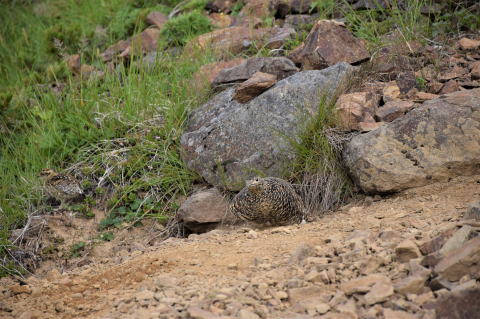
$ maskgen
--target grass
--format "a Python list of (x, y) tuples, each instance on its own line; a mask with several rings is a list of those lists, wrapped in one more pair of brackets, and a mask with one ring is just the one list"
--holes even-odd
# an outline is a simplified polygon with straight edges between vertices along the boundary
[(291, 164), (290, 172), (286, 177), (297, 185), (310, 215), (318, 215), (326, 211), (331, 210), (343, 203), (353, 195), (353, 185), (342, 164), (341, 157), (342, 145), (350, 136), (336, 129), (338, 121), (335, 110), (336, 95), (331, 97), (324, 95), (319, 104), (315, 118), (308, 119), (299, 140), (289, 140), (295, 154), (295, 161)]

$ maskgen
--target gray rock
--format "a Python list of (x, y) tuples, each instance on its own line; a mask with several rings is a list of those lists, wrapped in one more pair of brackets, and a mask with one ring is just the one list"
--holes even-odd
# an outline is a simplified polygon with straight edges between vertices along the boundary
[(185, 133), (181, 139), (181, 154), (189, 168), (197, 172), (210, 184), (233, 190), (239, 190), (244, 187), (245, 180), (254, 177), (260, 170), (268, 176), (279, 177), (287, 166), (294, 158), (290, 143), (286, 137), (297, 140), (302, 130), (302, 124), (316, 113), (323, 94), (332, 94), (352, 73), (355, 68), (346, 63), (340, 63), (324, 70), (300, 72), (280, 81), (267, 91), (245, 104), (241, 104), (233, 99), (234, 89), (227, 89), (194, 111), (188, 122)]
[(437, 181), (444, 181), (451, 177), (462, 175), (472, 175), (480, 173), (480, 89), (456, 92), (424, 103), (408, 113), (403, 117), (366, 134), (355, 136), (346, 146), (344, 153), (345, 161), (351, 172), (352, 177), (365, 192), (372, 193), (394, 192), (409, 188), (422, 186)]
[(442, 297), (435, 303), (436, 317), (438, 319), (459, 319), (478, 318), (478, 314), (480, 313), (480, 302), (478, 302), (480, 298), (480, 288), (474, 288), (454, 292)]
[(213, 87), (219, 87), (231, 84), (245, 81), (252, 77), (257, 72), (267, 73), (276, 75), (279, 80), (283, 79), (295, 73), (299, 70), (291, 60), (283, 57), (275, 57), (271, 58), (265, 57), (253, 57), (239, 65), (232, 68), (225, 69), (219, 72), (212, 84)]
[(185, 227), (194, 232), (202, 233), (214, 229), (223, 220), (228, 217), (228, 202), (216, 188), (210, 188), (212, 189), (203, 190), (193, 194), (182, 204), (178, 211), (178, 217)]
[(478, 201), (473, 203), (469, 206), (469, 207), (466, 213), (464, 214), (463, 219), (474, 219), (480, 221), (480, 201)]

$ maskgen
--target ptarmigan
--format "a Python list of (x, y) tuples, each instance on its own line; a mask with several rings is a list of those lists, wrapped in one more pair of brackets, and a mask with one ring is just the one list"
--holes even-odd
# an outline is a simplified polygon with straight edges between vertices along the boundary
[(292, 185), (286, 181), (279, 178), (270, 177), (262, 178), (257, 177), (247, 183), (247, 186), (238, 193), (234, 198), (230, 206), (232, 213), (238, 218), (260, 224), (275, 225), (284, 225), (300, 223), (304, 220), (305, 210), (303, 202), (301, 198), (295, 191)]
[(69, 175), (57, 173), (50, 169), (45, 169), (41, 171), (40, 176), (43, 180), (46, 193), (50, 196), (61, 202), (61, 208), (68, 202), (72, 201), (78, 198), (83, 195), (83, 191), (80, 185), (76, 179)]

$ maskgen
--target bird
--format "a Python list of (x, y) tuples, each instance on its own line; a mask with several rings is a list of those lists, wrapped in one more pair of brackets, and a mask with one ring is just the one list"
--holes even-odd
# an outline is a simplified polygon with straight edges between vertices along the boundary
[(82, 188), (76, 179), (71, 176), (67, 174), (58, 173), (50, 169), (43, 169), (40, 174), (40, 176), (43, 180), (44, 184), (44, 188), (46, 192), (49, 196), (54, 198), (61, 203), (60, 207), (63, 208), (65, 204), (81, 197), (84, 193)]
[(302, 199), (295, 191), (292, 185), (288, 182), (282, 179), (273, 177), (256, 177), (252, 180), (248, 181), (246, 185), (233, 199), (230, 205), (230, 209), (234, 216), (242, 220), (253, 222), (258, 224), (262, 224), (274, 226), (279, 226), (302, 223), (305, 219), (305, 207)]

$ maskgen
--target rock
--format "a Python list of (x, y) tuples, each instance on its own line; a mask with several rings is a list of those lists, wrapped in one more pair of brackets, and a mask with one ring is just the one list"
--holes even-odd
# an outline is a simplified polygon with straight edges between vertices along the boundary
[(443, 259), (438, 262), (433, 271), (442, 277), (450, 281), (457, 281), (465, 275), (479, 276), (480, 272), (480, 237), (476, 237), (468, 241), (461, 247), (448, 253)]
[(261, 72), (271, 74), (276, 76), (278, 80), (280, 80), (290, 76), (298, 71), (298, 69), (291, 60), (283, 57), (275, 57), (271, 58), (261, 57), (253, 57), (236, 66), (222, 70), (218, 74), (214, 79), (212, 83), (214, 87), (219, 87), (238, 82), (242, 82), (247, 80), (252, 77), (254, 73)]
[(480, 299), (480, 288), (475, 288), (473, 289), (468, 289), (451, 293), (443, 297), (439, 298), (435, 304), (436, 318), (439, 319), (464, 319), (477, 318), (480, 313), (480, 302), (478, 302)]
[(396, 82), (397, 81), (393, 81), (388, 83), (387, 84), (383, 89), (383, 98), (384, 102), (388, 102), (397, 100), (400, 96), (400, 89)]
[(358, 124), (360, 133), (361, 132), (369, 132), (374, 130), (386, 123), (382, 122), (359, 122)]
[(129, 58), (132, 54), (137, 55), (141, 53), (151, 52), (157, 50), (157, 42), (160, 32), (159, 28), (147, 28), (140, 34), (135, 36), (130, 39), (128, 47), (119, 54), (119, 57), (124, 58)]
[(256, 17), (262, 19), (272, 16), (276, 8), (274, 2), (270, 0), (245, 0), (245, 6), (241, 10), (239, 14), (240, 16), (251, 17)]
[(467, 38), (463, 38), (458, 41), (458, 43), (460, 48), (464, 50), (471, 50), (478, 49), (480, 46), (480, 41)]
[(278, 49), (282, 48), (285, 43), (289, 40), (294, 38), (296, 36), (296, 32), (295, 29), (287, 27), (283, 27), (285, 28), (276, 28), (276, 32), (275, 32), (270, 36), (266, 42), (265, 47), (266, 48), (274, 50), (274, 49)]
[(463, 219), (473, 219), (479, 221), (480, 221), (480, 201), (478, 201), (471, 204), (466, 212), (463, 217)]
[(336, 111), (339, 117), (342, 128), (350, 130), (359, 130), (360, 126), (359, 125), (360, 122), (369, 123), (375, 123), (373, 116), (376, 112), (381, 97), (379, 95), (368, 92), (360, 92), (356, 93), (343, 94), (339, 97), (335, 105)]
[(124, 51), (129, 47), (131, 41), (130, 39), (128, 40), (122, 40), (108, 47), (104, 52), (100, 54), (100, 55), (105, 63), (110, 61), (119, 54)]
[(470, 225), (465, 225), (454, 233), (453, 236), (450, 237), (439, 251), (440, 253), (445, 255), (446, 254), (454, 250), (459, 248), (468, 240), (472, 238), (471, 235), (474, 230), (473, 227), (469, 226)]
[(437, 78), (441, 81), (439, 82), (444, 82), (461, 77), (469, 72), (468, 71), (467, 69), (456, 65), (456, 66), (441, 73)]
[(471, 75), (472, 79), (480, 79), (480, 61), (475, 61), (477, 62), (472, 63), (471, 68)]
[(318, 313), (320, 314), (324, 314), (326, 313), (330, 310), (330, 306), (328, 304), (324, 303), (318, 303), (315, 308)]
[(458, 91), (459, 89), (460, 91), (460, 86), (456, 80), (450, 80), (444, 84), (442, 88), (439, 92), (439, 94), (446, 94)]
[(417, 258), (421, 256), (421, 253), (418, 247), (415, 243), (410, 240), (406, 240), (402, 242), (395, 248), (396, 257), (397, 255), (397, 260), (400, 262), (407, 262), (411, 259)]
[(414, 108), (415, 103), (412, 101), (408, 101), (394, 100), (396, 101), (391, 101), (376, 109), (375, 116), (381, 121), (386, 122), (390, 122), (402, 116), (412, 109)]
[(232, 68), (241, 64), (246, 60), (242, 58), (236, 58), (228, 61), (222, 61), (210, 63), (202, 66), (193, 76), (193, 85), (196, 90), (200, 90), (203, 88), (209, 87), (213, 82), (214, 80), (222, 70)]
[(386, 124), (371, 132), (353, 137), (346, 145), (344, 152), (344, 158), (353, 178), (363, 191), (370, 193), (377, 193), (394, 192), (414, 187), (418, 187), (438, 181), (444, 181), (451, 177), (462, 175), (471, 175), (480, 173), (480, 88), (467, 91), (461, 91), (449, 94), (440, 98), (426, 102), (412, 110), (400, 119)]
[(260, 319), (260, 317), (256, 314), (246, 309), (241, 309), (238, 314), (239, 318), (242, 319)]
[(313, 0), (280, 0), (277, 6), (277, 10), (276, 15), (280, 17), (286, 17), (289, 13), (300, 14), (309, 13), (313, 2)]
[(70, 71), (74, 74), (78, 74), (80, 73), (81, 63), (81, 59), (80, 54), (73, 54), (75, 55), (68, 56), (66, 60), (67, 65)]
[(153, 11), (149, 13), (146, 18), (146, 22), (150, 25), (156, 26), (157, 28), (161, 29), (168, 20), (168, 17), (160, 12), (156, 11)]
[(398, 281), (394, 286), (395, 291), (401, 293), (405, 295), (410, 294), (419, 294), (423, 292), (425, 287), (425, 283), (429, 276), (414, 275), (413, 276), (409, 276), (403, 279)]
[(375, 283), (382, 282), (389, 283), (390, 279), (382, 274), (372, 274), (370, 275), (346, 282), (341, 284), (339, 288), (343, 292), (347, 295), (350, 295), (356, 293), (364, 293), (369, 292)]
[(444, 231), (439, 235), (432, 239), (426, 242), (425, 242), (419, 246), (420, 251), (425, 255), (427, 255), (435, 252), (439, 250), (440, 250), (447, 240), (453, 235), (456, 230), (456, 227), (452, 227)]
[(392, 310), (388, 308), (384, 308), (383, 310), (384, 318), (387, 319), (415, 319), (418, 318), (414, 315), (404, 311), (400, 310)]
[(32, 292), (31, 288), (27, 285), (21, 285), (17, 284), (10, 287), (10, 291), (15, 295), (20, 294), (29, 294)]
[(396, 83), (399, 88), (400, 92), (401, 95), (405, 94), (415, 87), (416, 85), (416, 78), (414, 72), (402, 72), (397, 76)]
[(303, 261), (309, 257), (314, 255), (315, 253), (315, 248), (308, 244), (301, 244), (293, 251), (291, 257), (290, 255), (289, 263), (300, 264), (302, 264)]
[(272, 86), (278, 81), (275, 75), (261, 72), (256, 72), (251, 78), (244, 82), (239, 85), (235, 90), (234, 98), (241, 103), (246, 103), (254, 98)]
[(214, 228), (227, 217), (228, 207), (228, 202), (217, 189), (211, 187), (211, 189), (200, 191), (190, 196), (181, 206), (178, 211), (178, 219), (183, 222), (186, 228), (190, 229), (191, 231), (200, 233), (208, 231)]
[(352, 64), (361, 62), (371, 57), (365, 47), (364, 41), (356, 38), (352, 34), (344, 25), (334, 21), (322, 20), (316, 23), (307, 37), (301, 50), (291, 57), (296, 64), (301, 64), (303, 70), (322, 69), (328, 66), (331, 66), (339, 62), (346, 62)]
[(190, 41), (186, 46), (185, 51), (193, 51), (196, 49), (203, 50), (210, 48), (214, 54), (220, 57), (227, 57), (238, 54), (247, 49), (251, 46), (254, 41), (259, 48), (267, 43), (268, 43), (270, 39), (275, 39), (275, 42), (278, 46), (279, 37), (286, 34), (286, 30), (277, 27), (252, 29), (244, 26), (236, 26), (228, 28), (219, 29), (199, 36)]
[(392, 284), (386, 281), (380, 281), (376, 283), (375, 283), (368, 293), (363, 297), (365, 297), (365, 301), (367, 305), (372, 305), (376, 303), (382, 302), (388, 299), (388, 297), (392, 296), (394, 294), (394, 290)]
[(293, 15), (286, 15), (285, 18), (285, 25), (289, 25), (294, 27), (296, 28), (301, 27), (305, 25), (313, 23), (315, 20), (314, 16), (308, 15), (302, 15), (297, 14)]
[(422, 102), (438, 98), (440, 96), (435, 94), (424, 92), (415, 92), (412, 96), (413, 100), (416, 102)]
[(320, 91), (331, 95), (352, 72), (354, 68), (344, 62), (324, 70), (300, 72), (280, 81), (270, 89), (246, 104), (240, 104), (233, 99), (234, 89), (228, 89), (214, 97), (208, 102), (194, 111), (189, 120), (184, 134), (181, 139), (181, 154), (188, 167), (197, 172), (211, 184), (234, 190), (243, 189), (244, 181), (253, 177), (261, 170), (268, 176), (276, 177), (280, 175), (285, 164), (293, 159), (290, 143), (281, 135), (284, 134), (290, 138), (298, 138), (305, 116), (309, 117), (315, 114), (322, 97)]
[(305, 300), (313, 298), (319, 299), (319, 296), (325, 296), (325, 290), (322, 288), (318, 286), (312, 286), (310, 287), (306, 287), (289, 289), (288, 291), (288, 295), (289, 301), (292, 305)]
[(231, 317), (219, 316), (211, 312), (204, 310), (199, 307), (194, 306), (190, 306), (187, 310), (190, 319), (234, 319)]

